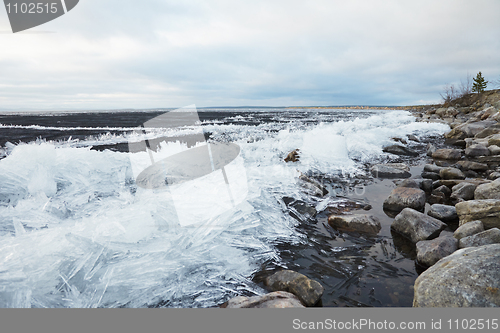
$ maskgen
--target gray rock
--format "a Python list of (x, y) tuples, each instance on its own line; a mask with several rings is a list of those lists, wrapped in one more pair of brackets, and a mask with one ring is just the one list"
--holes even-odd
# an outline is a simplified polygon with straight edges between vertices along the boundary
[(430, 172), (439, 174), (439, 172), (444, 168), (433, 164), (426, 164), (423, 170), (427, 172)]
[(300, 172), (299, 179), (299, 184), (304, 188), (311, 194), (316, 196), (320, 196), (320, 197), (325, 195), (328, 194), (328, 190), (321, 184), (315, 180), (310, 178), (305, 175), (301, 173)]
[(421, 173), (422, 178), (433, 180), (433, 181), (441, 179), (441, 176), (440, 178), (439, 174), (432, 172), (425, 172), (425, 171)]
[(492, 244), (496, 244), (500, 243), (500, 229), (496, 228), (491, 228), (491, 229), (484, 231), (478, 233), (470, 236), (464, 237), (459, 240), (459, 248), (476, 247)]
[(377, 178), (409, 178), (411, 175), (409, 167), (401, 163), (391, 163), (387, 164), (379, 164), (372, 167), (371, 170), (372, 175)]
[(423, 211), (425, 207), (425, 203), (426, 197), (425, 192), (419, 189), (399, 187), (394, 189), (386, 200), (384, 201), (383, 206), (384, 209), (389, 211), (398, 212), (402, 210), (407, 207), (412, 208), (416, 210)]
[(432, 155), (433, 159), (452, 160), (457, 160), (461, 158), (461, 155), (462, 151), (458, 149), (437, 149)]
[(483, 200), (471, 200), (462, 202), (455, 205), (460, 222), (459, 223), (460, 226), (468, 222), (478, 220), (482, 221), (485, 229), (489, 229), (495, 227), (500, 228), (500, 200), (496, 199), (487, 199)]
[(484, 171), (488, 170), (488, 166), (487, 164), (470, 161), (458, 161), (457, 163), (462, 169), (467, 170), (480, 171)]
[(484, 227), (481, 221), (472, 221), (464, 224), (456, 229), (452, 236), (456, 238), (456, 239), (460, 239), (469, 236), (476, 234), (480, 232), (484, 231)]
[(381, 230), (381, 225), (379, 220), (374, 216), (363, 214), (357, 215), (342, 215), (338, 216), (334, 215), (329, 216), (328, 223), (334, 228), (346, 230), (350, 231), (363, 232), (367, 233), (376, 234)]
[(399, 187), (415, 188), (419, 189), (421, 188), (420, 183), (422, 182), (418, 182), (414, 179), (405, 179), (405, 180), (398, 182), (397, 185)]
[(427, 214), (430, 216), (435, 218), (443, 222), (448, 223), (458, 222), (458, 216), (456, 212), (455, 206), (451, 206), (439, 204), (433, 204)]
[(221, 307), (228, 308), (306, 308), (295, 295), (291, 293), (282, 291), (276, 291), (262, 296), (246, 297), (242, 296), (238, 296), (231, 299), (224, 305)]
[(475, 192), (477, 186), (475, 184), (464, 182), (461, 183), (454, 186), (453, 185), (452, 192), (450, 198), (455, 202), (459, 202), (463, 200), (471, 200), (474, 199), (474, 190)]
[(500, 179), (497, 179), (492, 182), (488, 184), (484, 184), (477, 186), (474, 193), (474, 197), (476, 200), (485, 199), (500, 199)]
[(480, 144), (475, 144), (477, 145), (473, 145), (465, 149), (465, 155), (469, 157), (488, 156), (490, 155), (490, 152), (488, 148), (484, 145)]
[(496, 145), (492, 145), (488, 147), (489, 151), (490, 151), (490, 155), (500, 155), (500, 147)]
[(414, 156), (418, 156), (418, 153), (404, 146), (398, 145), (399, 144), (395, 144), (383, 148), (383, 152), (389, 153), (397, 155)]
[(408, 134), (407, 136), (409, 140), (417, 142), (421, 142), (420, 141), (416, 136), (412, 134)]
[(500, 178), (500, 172), (492, 172), (488, 177), (488, 179), (495, 180), (499, 178)]
[(459, 250), (439, 261), (420, 275), (415, 281), (413, 307), (500, 307), (500, 244), (481, 246)]
[(314, 306), (320, 299), (324, 291), (323, 286), (317, 281), (309, 279), (305, 275), (289, 270), (282, 270), (266, 278), (264, 284), (275, 291), (287, 291), (297, 296), (305, 306)]
[(432, 155), (437, 149), (433, 144), (429, 143), (427, 146), (427, 153), (426, 151), (427, 156), (432, 156)]
[(437, 237), (442, 230), (446, 228), (446, 224), (441, 221), (410, 208), (404, 208), (396, 217), (391, 225), (391, 229), (396, 232), (409, 239), (415, 244), (419, 241), (432, 239)]
[(425, 191), (426, 193), (430, 193), (431, 192), (433, 188), (432, 187), (433, 181), (430, 179), (423, 179), (420, 185), (421, 189)]
[(420, 241), (416, 243), (417, 255), (417, 261), (421, 264), (427, 266), (431, 266), (441, 259), (455, 252), (458, 248), (458, 240), (452, 237), (448, 236), (441, 236), (431, 240)]
[(496, 134), (491, 136), (488, 138), (488, 147), (493, 145), (500, 146), (500, 134)]
[(448, 167), (446, 168), (444, 168), (441, 170), (439, 176), (440, 174), (441, 179), (447, 180), (454, 179), (462, 179), (462, 180), (466, 178), (462, 171), (456, 168)]
[[(492, 126), (493, 127), (490, 127), (486, 128), (474, 136), (476, 138), (485, 138), (491, 135), (500, 133), (500, 128)], [(495, 111), (496, 113), (496, 110)]]

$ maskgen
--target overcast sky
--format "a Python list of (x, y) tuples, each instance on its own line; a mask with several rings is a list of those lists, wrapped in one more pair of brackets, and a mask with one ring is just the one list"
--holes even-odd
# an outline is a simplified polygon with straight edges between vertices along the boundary
[(0, 10), (0, 109), (36, 109), (45, 110), (78, 109), (156, 108), (179, 107), (194, 104), (199, 107), (216, 106), (381, 105), (408, 105), (438, 102), (444, 85), (459, 82), (469, 74), (475, 76), (479, 70), (490, 81), (500, 78), (500, 0), (397, 1), (353, 0), (264, 1), (212, 0), (187, 1), (153, 0), (80, 0), (79, 4), (64, 16), (24, 32), (12, 34), (4, 6)]

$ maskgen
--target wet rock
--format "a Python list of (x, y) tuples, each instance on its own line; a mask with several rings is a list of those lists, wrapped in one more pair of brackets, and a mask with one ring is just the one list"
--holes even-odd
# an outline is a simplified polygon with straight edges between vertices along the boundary
[(220, 307), (227, 308), (306, 308), (295, 295), (291, 293), (282, 291), (276, 291), (262, 296), (246, 297), (242, 296), (238, 296), (231, 299), (222, 306)]
[(464, 224), (457, 228), (453, 234), (454, 238), (459, 239), (473, 235), (481, 232), (484, 231), (484, 227), (481, 221), (472, 221)]
[(289, 210), (290, 215), (296, 219), (302, 221), (313, 218), (317, 213), (316, 209), (303, 201), (295, 199), (291, 197), (283, 197), (283, 200)]
[(398, 212), (408, 207), (420, 211), (424, 210), (426, 197), (425, 192), (419, 189), (399, 187), (393, 190), (387, 199), (383, 202), (383, 209), (395, 212)]
[(383, 152), (389, 153), (397, 155), (414, 156), (418, 156), (418, 153), (404, 146), (399, 145), (397, 144), (393, 144), (395, 145), (388, 146), (383, 148)]
[(363, 214), (357, 215), (345, 215), (337, 216), (333, 215), (328, 217), (328, 222), (333, 228), (351, 231), (362, 232), (366, 233), (377, 234), (381, 229), (381, 223), (375, 216)]
[(422, 180), (420, 184), (420, 188), (426, 192), (426, 193), (430, 193), (432, 190), (433, 189), (432, 186), (433, 181), (430, 179), (422, 179)]
[(317, 281), (309, 279), (305, 275), (289, 270), (282, 270), (266, 278), (264, 284), (275, 291), (287, 291), (297, 296), (305, 306), (314, 306), (320, 299), (324, 291), (323, 286)]
[(500, 200), (496, 199), (487, 199), (483, 200), (471, 200), (462, 202), (455, 205), (460, 222), (459, 223), (460, 226), (468, 222), (478, 220), (482, 221), (485, 229), (489, 229), (495, 227), (500, 228)]
[(299, 155), (298, 150), (299, 152), (299, 149), (295, 149), (287, 155), (287, 157), (283, 160), (286, 162), (295, 162), (299, 161), (300, 156)]
[(398, 137), (394, 137), (390, 139), (396, 142), (399, 142), (405, 145), (407, 144), (407, 141), (405, 139)]
[(396, 232), (409, 239), (415, 244), (419, 241), (432, 239), (437, 237), (442, 230), (446, 228), (446, 224), (439, 220), (410, 208), (405, 208), (396, 217), (391, 225), (391, 229)]
[(500, 155), (500, 147), (496, 145), (492, 145), (488, 147), (489, 151), (490, 151), (490, 155)]
[(416, 142), (420, 142), (420, 140), (416, 136), (412, 134), (408, 134), (407, 136), (409, 140)]
[(432, 193), (434, 195), (441, 196), (441, 194), (444, 195), (445, 198), (449, 197), (451, 195), (451, 191), (447, 186), (443, 185), (441, 185), (441, 186), (433, 190)]
[(464, 237), (459, 240), (459, 248), (476, 247), (492, 244), (496, 244), (500, 243), (500, 229), (496, 228), (491, 228), (491, 229), (484, 231), (478, 233), (470, 236)]
[(320, 197), (325, 195), (329, 193), (328, 192), (325, 187), (315, 180), (310, 178), (305, 175), (301, 173), (300, 172), (299, 179), (299, 184), (304, 188), (312, 195), (316, 196), (320, 196)]
[(475, 144), (477, 145), (473, 145), (465, 149), (465, 155), (469, 157), (488, 156), (490, 155), (490, 152), (488, 148), (484, 145), (480, 144)]
[(488, 138), (488, 146), (497, 145), (495, 146), (500, 146), (500, 134), (496, 134), (491, 136)]
[(417, 255), (417, 261), (421, 264), (425, 266), (431, 266), (441, 259), (455, 252), (458, 248), (458, 240), (452, 237), (448, 236), (441, 236), (431, 240), (420, 241), (416, 243)]
[(459, 250), (439, 261), (420, 275), (415, 281), (413, 307), (500, 307), (500, 244), (479, 247), (469, 248)]
[(444, 168), (441, 170), (439, 176), (440, 174), (441, 179), (447, 180), (454, 179), (465, 179), (465, 176), (462, 171), (456, 168), (448, 167), (446, 168)]
[(500, 179), (497, 179), (492, 182), (488, 184), (483, 184), (476, 187), (474, 194), (474, 199), (478, 200), (485, 199), (500, 199)]
[(461, 158), (462, 151), (458, 149), (438, 149), (432, 154), (432, 158), (436, 159), (449, 160), (457, 160)]
[(426, 164), (423, 170), (427, 172), (430, 172), (439, 174), (439, 172), (444, 168), (433, 164)]
[(488, 170), (488, 166), (487, 164), (470, 161), (464, 161), (466, 160), (462, 161), (458, 161), (457, 164), (464, 170), (483, 171), (484, 171)]
[(464, 182), (461, 183), (456, 185), (452, 187), (452, 192), (450, 196), (450, 199), (454, 202), (459, 202), (465, 200), (470, 200), (474, 199), (474, 190), (475, 192), (477, 186), (475, 184)]
[(425, 172), (425, 171), (421, 173), (422, 178), (433, 180), (439, 180), (440, 178), (439, 174), (438, 173), (430, 172)]
[(411, 175), (409, 167), (404, 164), (400, 163), (390, 163), (386, 164), (379, 164), (375, 165), (371, 168), (371, 172), (374, 177), (379, 178), (409, 178)]
[(448, 223), (458, 222), (458, 216), (456, 212), (455, 206), (451, 206), (439, 204), (433, 204), (427, 214), (430, 216), (435, 218), (443, 222)]

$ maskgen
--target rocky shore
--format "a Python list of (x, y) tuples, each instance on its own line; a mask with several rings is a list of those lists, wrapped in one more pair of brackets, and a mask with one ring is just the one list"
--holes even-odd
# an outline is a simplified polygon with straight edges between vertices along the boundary
[[(409, 141), (419, 141), (416, 137), (410, 135), (406, 138), (394, 138), (394, 144), (384, 148), (384, 152), (410, 158), (426, 156), (426, 163), (419, 175), (413, 175), (406, 163), (393, 163), (372, 165), (370, 171), (374, 178), (392, 179), (397, 185), (383, 202), (383, 208), (386, 215), (392, 218), (391, 230), (408, 241), (416, 251), (416, 263), (423, 271), (414, 283), (413, 307), (483, 307), (500, 306), (500, 93), (500, 89), (465, 97), (446, 105), (421, 106), (407, 109), (421, 122), (438, 122), (448, 124), (451, 130), (445, 134), (443, 144), (429, 144), (423, 153), (412, 149)], [(319, 306), (324, 289), (319, 282), (293, 271), (283, 270), (265, 278), (264, 283), (272, 293), (259, 297), (237, 297), (226, 302), (222, 307), (290, 307)], [(379, 218), (369, 212), (372, 206), (351, 202), (351, 206), (359, 211), (354, 215), (332, 214), (328, 217), (328, 223), (332, 228), (376, 235), (381, 229)], [(302, 174), (297, 181), (313, 195), (322, 196), (328, 192), (319, 182)], [(297, 214), (315, 215), (314, 208), (284, 197), (285, 202), (290, 209), (300, 210)], [(299, 152), (294, 151), (285, 158), (285, 163), (297, 161)], [(358, 212), (364, 209), (366, 213)]]

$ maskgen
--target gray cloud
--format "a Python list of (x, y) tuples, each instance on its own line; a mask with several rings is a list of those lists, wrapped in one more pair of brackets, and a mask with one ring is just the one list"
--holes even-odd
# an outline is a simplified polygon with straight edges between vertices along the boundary
[[(488, 80), (500, 77), (500, 65), (497, 60), (500, 49), (498, 38), (500, 4), (497, 0), (469, 1), (319, 1), (159, 1), (81, 0), (77, 7), (65, 16), (30, 31), (55, 31), (50, 34), (0, 34), (0, 109), (15, 108), (63, 109), (176, 107), (193, 104), (200, 106), (276, 105), (396, 105), (438, 102), (443, 85), (456, 82), (481, 70)], [(6, 15), (0, 14), (0, 31), (9, 30)]]

